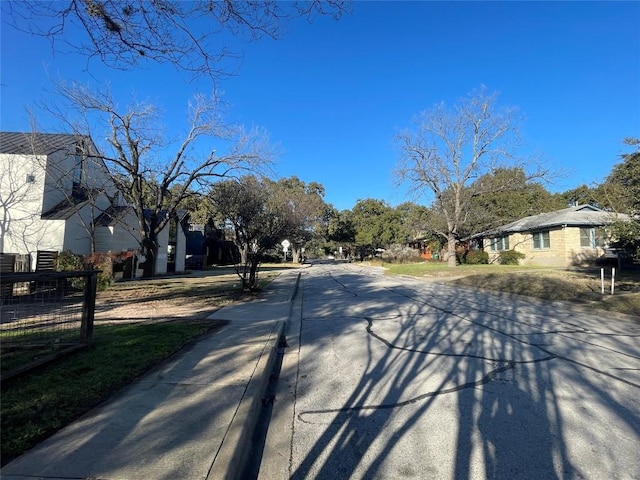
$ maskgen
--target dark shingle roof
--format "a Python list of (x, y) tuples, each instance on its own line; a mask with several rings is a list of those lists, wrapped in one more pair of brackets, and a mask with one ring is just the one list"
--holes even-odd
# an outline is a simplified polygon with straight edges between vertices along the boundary
[(129, 211), (133, 211), (133, 208), (129, 206), (111, 206), (97, 217), (94, 222), (97, 227), (103, 226), (103, 227), (115, 225), (121, 222)]
[[(110, 226), (115, 225), (124, 221), (127, 214), (131, 212), (135, 212), (134, 208), (130, 206), (124, 205), (122, 206), (111, 206), (97, 217), (95, 221), (95, 226)], [(175, 213), (180, 221), (184, 221), (187, 216), (188, 218), (188, 212), (183, 210), (179, 210)], [(148, 208), (145, 212), (145, 217), (149, 219), (151, 212)], [(161, 217), (166, 215), (167, 211), (163, 209), (160, 214)]]
[(40, 217), (44, 220), (65, 220), (78, 213), (80, 209), (89, 204), (89, 200), (82, 200), (74, 201), (74, 199), (65, 199), (48, 211), (43, 213)]
[(563, 226), (574, 226), (595, 227), (608, 225), (617, 220), (628, 220), (630, 216), (623, 214), (618, 214), (604, 211), (590, 205), (579, 205), (559, 210), (540, 214), (523, 218), (497, 228), (474, 235), (470, 238), (485, 237), (498, 235), (509, 233), (533, 231)]
[(75, 145), (82, 140), (92, 145), (90, 137), (74, 134), (29, 133), (21, 132), (0, 132), (0, 153), (8, 154), (37, 155), (47, 155), (60, 150), (64, 150), (75, 149)]

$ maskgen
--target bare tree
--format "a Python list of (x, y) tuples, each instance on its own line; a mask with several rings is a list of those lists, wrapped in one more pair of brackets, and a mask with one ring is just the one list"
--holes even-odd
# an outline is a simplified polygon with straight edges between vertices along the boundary
[[(231, 51), (225, 45), (231, 35), (253, 40), (265, 37), (278, 38), (289, 21), (297, 17), (311, 18), (315, 15), (331, 15), (336, 19), (349, 10), (349, 4), (340, 0), (321, 0), (286, 2), (275, 0), (252, 1), (204, 0), (179, 2), (166, 0), (77, 0), (55, 1), (28, 0), (19, 2), (2, 2), (3, 13), (18, 29), (50, 39), (54, 51), (60, 50), (60, 43), (90, 59), (96, 57), (108, 66), (120, 69), (134, 69), (146, 60), (169, 64), (197, 75), (207, 75), (214, 78), (234, 69), (223, 62), (239, 57), (238, 52)], [(83, 33), (84, 37), (71, 35), (78, 29)]]
[[(221, 105), (217, 98), (198, 96), (190, 103), (187, 127), (179, 140), (170, 139), (162, 129), (159, 109), (155, 105), (136, 103), (124, 110), (120, 109), (108, 92), (96, 92), (75, 84), (58, 84), (58, 91), (67, 102), (47, 109), (62, 119), (72, 122), (74, 130), (92, 134), (92, 138), (104, 138), (105, 134), (99, 135), (91, 125), (98, 125), (105, 129), (106, 137), (99, 154), (100, 159), (104, 161), (117, 188), (135, 212), (137, 218), (141, 250), (146, 259), (144, 266), (144, 276), (154, 275), (158, 249), (158, 235), (176, 215), (184, 201), (214, 180), (243, 171), (259, 171), (269, 165), (273, 154), (265, 133), (259, 129), (247, 132), (240, 126), (226, 124), (221, 114)], [(71, 121), (69, 112), (74, 110), (81, 114), (77, 121)], [(216, 147), (227, 148), (226, 154), (218, 154)]]
[(396, 171), (397, 184), (406, 184), (415, 195), (432, 194), (436, 212), (442, 215), (446, 222), (446, 230), (439, 233), (447, 240), (448, 265), (456, 266), (455, 247), (460, 227), (469, 215), (476, 196), (490, 193), (489, 188), (505, 188), (509, 182), (500, 184), (474, 181), (481, 176), (503, 168), (514, 167), (508, 171), (525, 171), (527, 179), (542, 178), (547, 174), (538, 168), (531, 172), (532, 163), (515, 158), (515, 150), (518, 144), (518, 124), (520, 119), (516, 110), (509, 108), (498, 109), (496, 105), (497, 94), (488, 92), (484, 86), (459, 101), (452, 109), (441, 103), (431, 110), (423, 112), (414, 120), (414, 128), (402, 132), (395, 137), (401, 151)]

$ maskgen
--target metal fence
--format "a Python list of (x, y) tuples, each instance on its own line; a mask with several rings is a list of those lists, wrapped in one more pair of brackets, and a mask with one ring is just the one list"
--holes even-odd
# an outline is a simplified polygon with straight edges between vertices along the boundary
[(1, 379), (5, 380), (90, 343), (92, 338), (97, 278), (98, 271), (86, 271), (82, 272), (47, 272), (3, 274), (0, 278), (0, 362), (2, 374)]

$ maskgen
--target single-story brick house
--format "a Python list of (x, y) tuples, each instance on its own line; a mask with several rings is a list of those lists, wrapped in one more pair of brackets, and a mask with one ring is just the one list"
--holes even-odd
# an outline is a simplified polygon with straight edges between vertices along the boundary
[(609, 239), (606, 227), (619, 220), (627, 221), (631, 218), (627, 215), (607, 212), (590, 205), (580, 205), (523, 218), (497, 228), (473, 235), (470, 239), (488, 253), (490, 262), (495, 262), (503, 251), (514, 250), (526, 255), (520, 264), (542, 266), (563, 267), (590, 263), (605, 255)]

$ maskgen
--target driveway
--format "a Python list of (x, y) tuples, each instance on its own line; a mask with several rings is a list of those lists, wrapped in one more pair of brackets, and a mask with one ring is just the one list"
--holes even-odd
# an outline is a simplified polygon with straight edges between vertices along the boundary
[(313, 266), (303, 272), (290, 326), (290, 345), (285, 356), (264, 456), (260, 478), (379, 479), (417, 478), (424, 479), (632, 479), (640, 477), (640, 323), (599, 311), (585, 312), (556, 305), (430, 283), (402, 277), (385, 277), (378, 271), (337, 264)]

